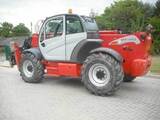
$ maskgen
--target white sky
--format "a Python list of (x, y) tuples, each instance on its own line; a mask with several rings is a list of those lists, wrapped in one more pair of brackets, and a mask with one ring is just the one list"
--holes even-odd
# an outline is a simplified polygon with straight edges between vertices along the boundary
[[(0, 0), (0, 23), (5, 21), (10, 22), (15, 25), (16, 25), (19, 23), (25, 23), (27, 27), (31, 28), (30, 27), (30, 23), (32, 22), (34, 27), (36, 21), (37, 21), (41, 19), (45, 19), (45, 17), (54, 16), (52, 15), (58, 14), (67, 13), (69, 8), (72, 8), (74, 13), (82, 15), (89, 15), (91, 9), (92, 9), (99, 14), (103, 13), (104, 10), (106, 6), (110, 6), (110, 4), (117, 0)], [(142, 1), (152, 3), (150, 4), (154, 4), (157, 0), (142, 0)]]

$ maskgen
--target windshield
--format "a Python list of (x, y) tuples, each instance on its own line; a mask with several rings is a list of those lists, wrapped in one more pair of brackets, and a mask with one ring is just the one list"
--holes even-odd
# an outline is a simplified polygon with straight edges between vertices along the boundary
[(85, 16), (81, 16), (84, 22), (87, 32), (98, 31), (99, 30), (97, 25), (95, 19), (90, 17)]

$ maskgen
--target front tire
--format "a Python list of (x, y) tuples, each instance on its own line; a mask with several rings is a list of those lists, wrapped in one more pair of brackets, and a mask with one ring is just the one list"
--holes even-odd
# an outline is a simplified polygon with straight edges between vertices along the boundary
[(25, 53), (27, 54), (23, 54), (22, 59), (20, 63), (20, 68), (19, 66), (20, 74), (22, 77), (22, 78), (25, 82), (32, 83), (37, 83), (42, 81), (44, 73), (44, 68), (40, 61), (40, 60), (37, 59), (34, 55), (30, 53)]
[(82, 81), (87, 89), (92, 93), (98, 95), (103, 96), (108, 95), (112, 95), (115, 91), (119, 89), (121, 84), (122, 83), (124, 74), (123, 75), (123, 70), (120, 63), (111, 56), (107, 54), (97, 53), (99, 54), (93, 54), (88, 57), (85, 61), (82, 68)]

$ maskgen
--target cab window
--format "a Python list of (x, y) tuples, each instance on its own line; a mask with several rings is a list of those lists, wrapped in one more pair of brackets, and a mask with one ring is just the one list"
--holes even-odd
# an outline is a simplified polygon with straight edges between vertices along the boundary
[(55, 18), (51, 20), (46, 23), (44, 28), (42, 29), (41, 36), (41, 41), (43, 41), (43, 40), (52, 38), (60, 36), (63, 34), (63, 17), (57, 17), (59, 18)]
[(66, 19), (66, 27), (67, 25), (66, 30), (66, 34), (72, 34), (84, 32), (82, 24), (79, 17), (77, 16), (67, 16)]

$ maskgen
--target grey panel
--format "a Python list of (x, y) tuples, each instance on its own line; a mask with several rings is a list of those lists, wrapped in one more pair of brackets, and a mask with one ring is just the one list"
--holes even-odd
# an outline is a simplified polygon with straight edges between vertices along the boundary
[(87, 39), (99, 39), (100, 38), (99, 33), (100, 32), (87, 32)]
[(85, 16), (81, 16), (82, 19), (85, 26), (87, 32), (96, 31), (98, 31), (99, 30), (96, 22), (94, 18), (89, 17)]
[(24, 50), (23, 53), (31, 53), (36, 56), (37, 59), (42, 59), (43, 57), (41, 53), (39, 48), (29, 48), (31, 49)]
[(100, 47), (101, 45), (102, 40), (98, 39), (87, 39), (85, 40), (84, 40), (80, 42), (79, 43), (74, 49), (72, 53), (71, 58), (70, 57), (71, 61), (73, 61), (83, 63), (83, 62), (86, 58), (87, 57), (90, 55), (91, 50), (95, 49)]

